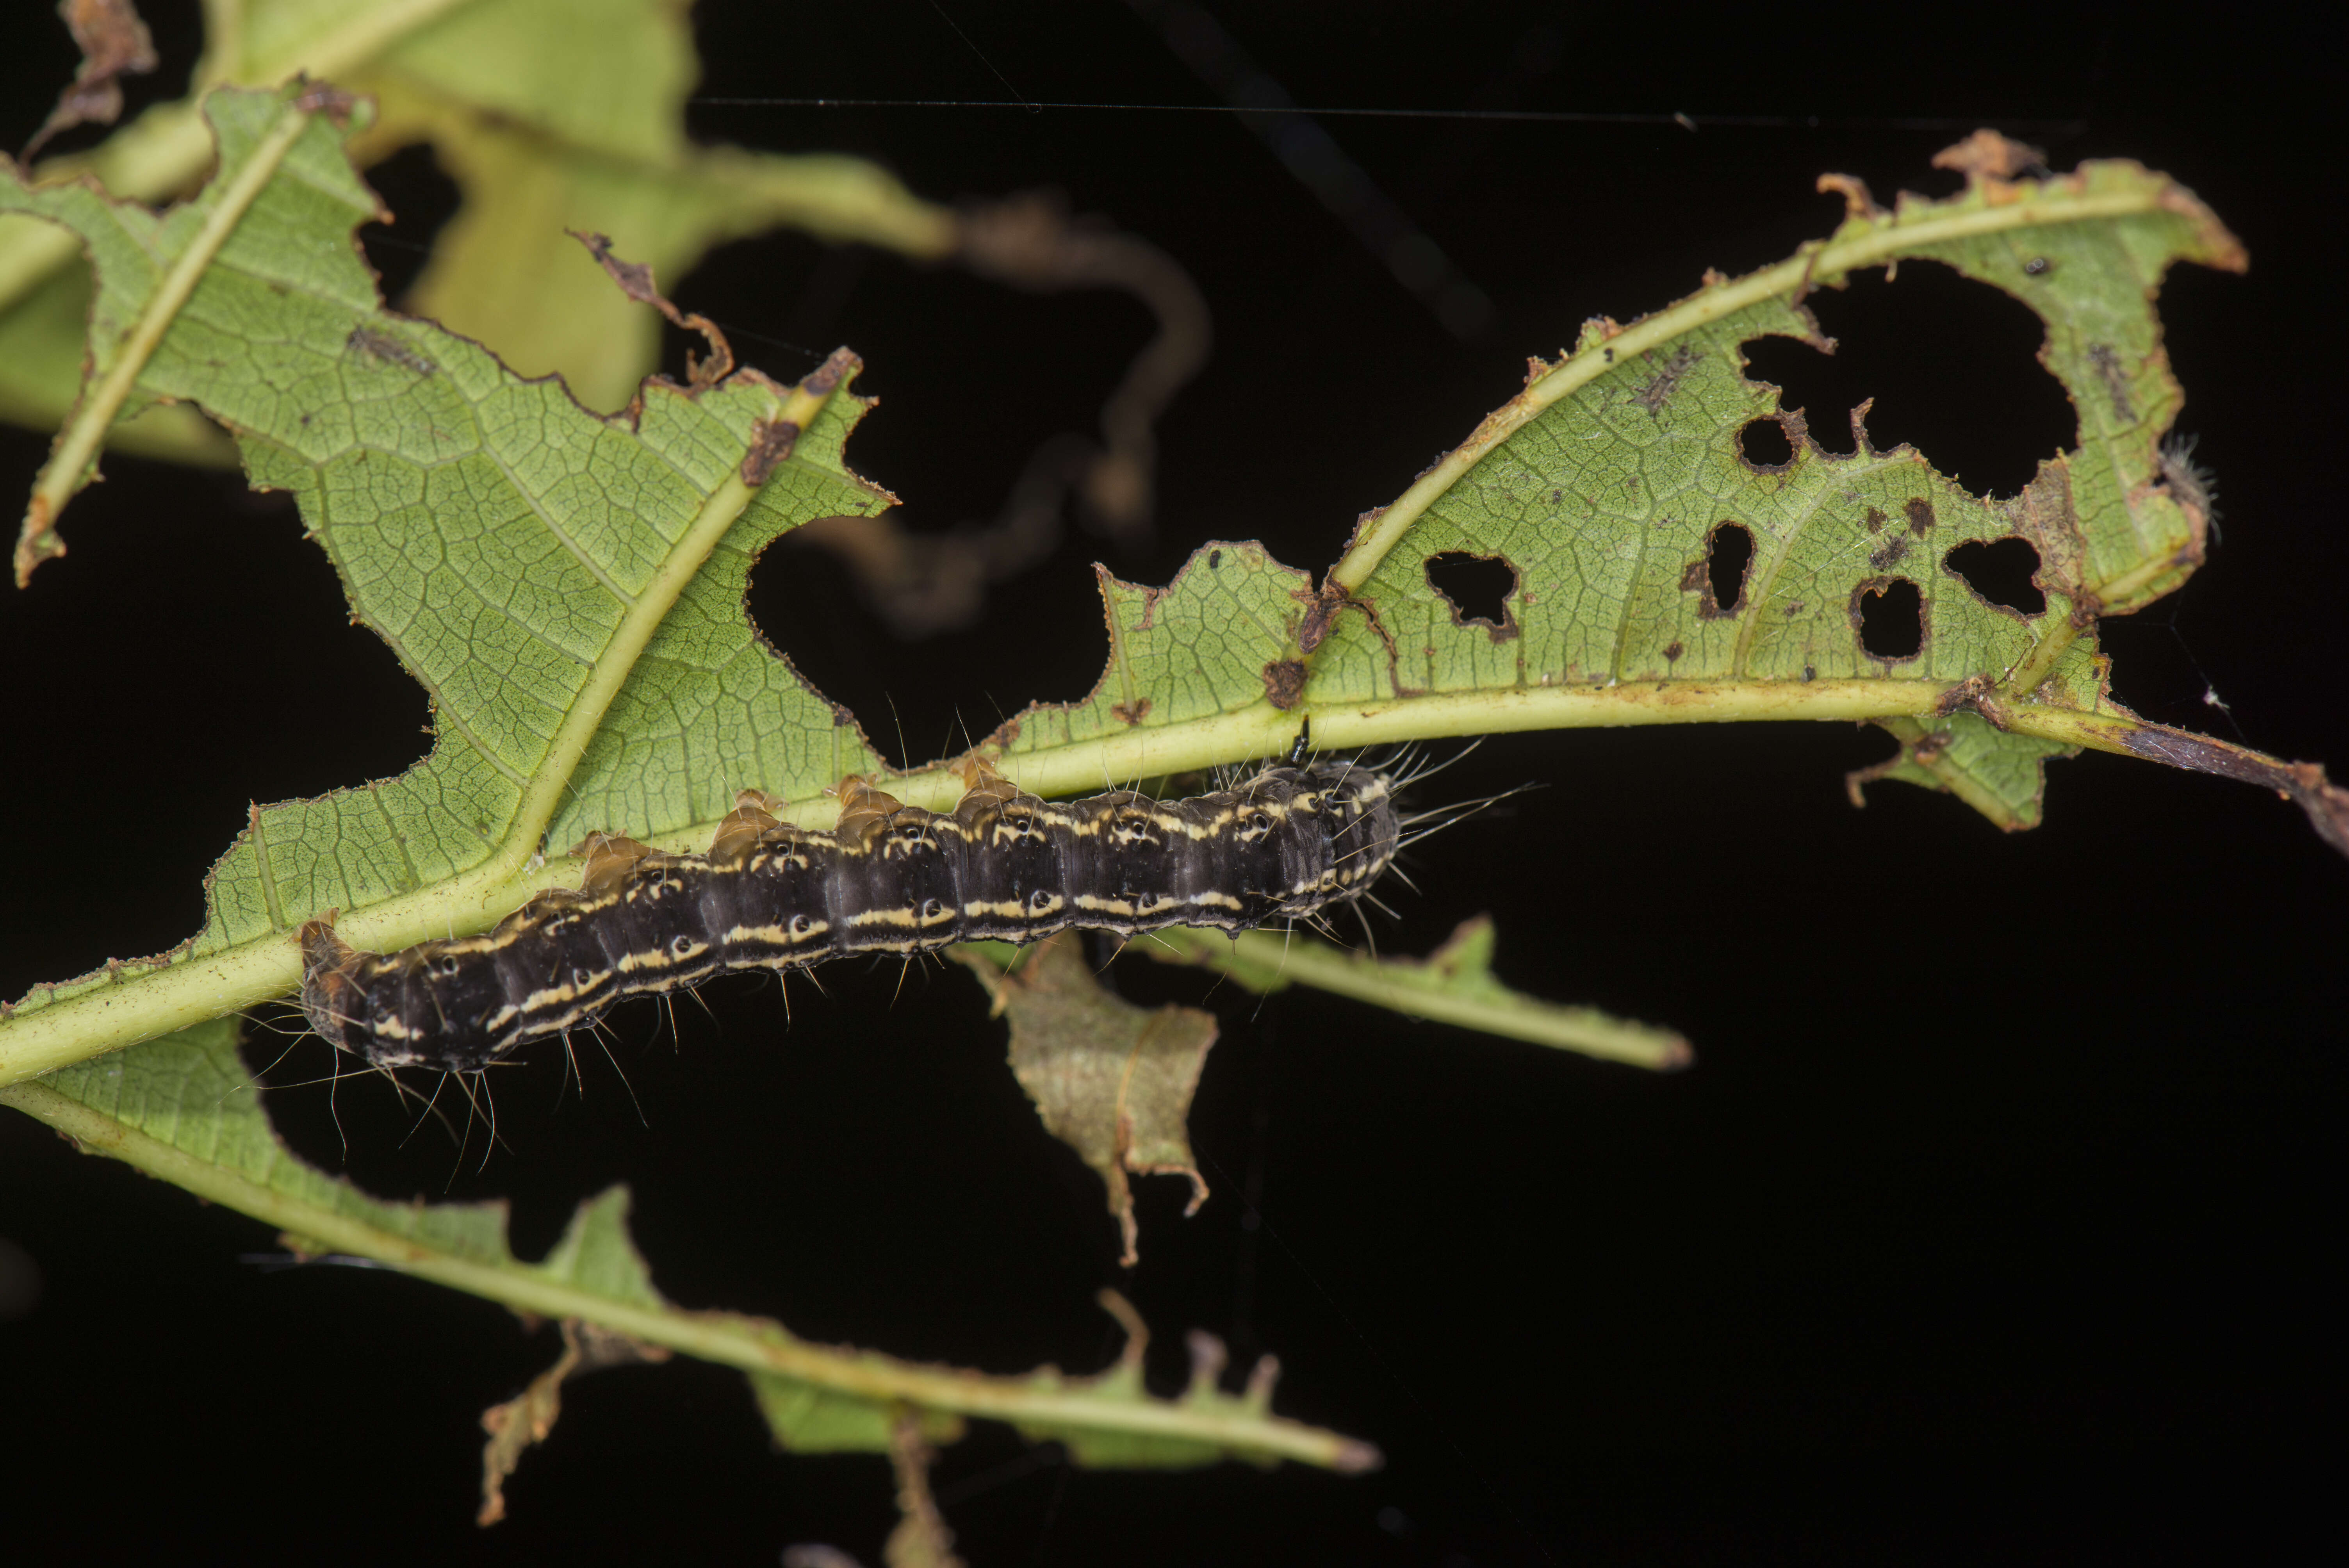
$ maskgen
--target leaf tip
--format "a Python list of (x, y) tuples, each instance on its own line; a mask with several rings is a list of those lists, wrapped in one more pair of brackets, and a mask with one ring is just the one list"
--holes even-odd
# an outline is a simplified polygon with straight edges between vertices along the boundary
[[(1938, 151), (1930, 160), (1932, 167), (1961, 172), (1971, 186), (2007, 184), (2033, 171), (2044, 171), (2046, 154), (2043, 150), (2006, 137), (1992, 129), (1983, 128), (1959, 142)], [(1823, 176), (1821, 189), (1828, 188)]]

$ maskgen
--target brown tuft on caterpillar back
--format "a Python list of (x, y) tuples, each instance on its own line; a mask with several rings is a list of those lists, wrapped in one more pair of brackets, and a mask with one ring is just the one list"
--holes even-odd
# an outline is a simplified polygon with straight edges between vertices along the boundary
[(354, 1021), (347, 1012), (346, 1000), (352, 986), (352, 977), (363, 956), (338, 937), (333, 925), (334, 911), (325, 918), (307, 922), (299, 928), (296, 939), (304, 957), (304, 981), (299, 1000), (312, 1029), (339, 1048), (351, 1048), (346, 1038), (347, 1026)]

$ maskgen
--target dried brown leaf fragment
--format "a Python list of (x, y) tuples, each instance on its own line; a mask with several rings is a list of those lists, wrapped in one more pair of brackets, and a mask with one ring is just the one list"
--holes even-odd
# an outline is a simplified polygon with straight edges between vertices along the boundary
[(560, 1417), (562, 1387), (569, 1378), (607, 1367), (667, 1361), (672, 1353), (665, 1347), (647, 1345), (583, 1319), (565, 1319), (560, 1326), (564, 1349), (557, 1361), (512, 1399), (485, 1409), (481, 1422), (488, 1437), (482, 1458), (482, 1501), (476, 1522), (483, 1528), (501, 1522), (507, 1514), (502, 1484), (515, 1470), (524, 1451), (546, 1439)]
[(1138, 1007), (1109, 993), (1097, 980), (1075, 933), (1063, 933), (1038, 944), (1008, 973), (982, 951), (958, 949), (957, 954), (990, 988), (998, 1011), (1010, 1016), (1010, 1066), (1049, 1130), (1102, 1177), (1123, 1240), (1122, 1264), (1131, 1266), (1139, 1257), (1129, 1174), (1179, 1174), (1190, 1179), (1193, 1212), (1208, 1196), (1187, 1139), (1189, 1106), (1218, 1028), (1212, 1014), (1185, 1006)]
[(148, 29), (129, 0), (62, 0), (57, 7), (84, 58), (73, 81), (62, 91), (55, 108), (26, 148), (18, 161), (28, 164), (43, 146), (57, 135), (81, 124), (111, 124), (119, 119), (124, 104), (119, 77), (154, 71), (160, 63)]

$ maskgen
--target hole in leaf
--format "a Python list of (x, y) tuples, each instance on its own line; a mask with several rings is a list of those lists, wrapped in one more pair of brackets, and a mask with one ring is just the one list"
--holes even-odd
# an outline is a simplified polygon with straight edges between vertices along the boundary
[(392, 224), (371, 222), (361, 225), (357, 232), (367, 261), (379, 275), (381, 294), (387, 302), (398, 306), (423, 271), (440, 230), (457, 211), (462, 201), (460, 189), (441, 168), (429, 144), (420, 143), (403, 148), (367, 170), (366, 180), (398, 221)]
[(788, 534), (765, 549), (751, 566), (743, 605), (755, 632), (823, 696), (849, 709), (880, 753), (894, 764), (911, 765), (952, 753), (990, 732), (1030, 696), (1043, 701), (1079, 696), (1098, 681), (1106, 647), (1100, 634), (1072, 636), (1067, 629), (1076, 607), (1099, 601), (1085, 558), (1067, 551), (1012, 581), (987, 585), (984, 618), (970, 627), (911, 641), (892, 628), (840, 556), (829, 550), (796, 548)]
[(2012, 536), (1990, 542), (1975, 541), (1958, 545), (1945, 555), (1944, 565), (1982, 599), (2033, 618), (2044, 613), (2047, 604), (2044, 594), (2032, 580), (2042, 562), (2038, 552), (2027, 540)]
[(1709, 534), (1706, 560), (1706, 615), (1732, 614), (1740, 608), (1754, 551), (1753, 533), (1744, 526), (1730, 521), (1718, 524)]
[(1870, 444), (1880, 451), (1910, 443), (1939, 470), (1977, 492), (2011, 496), (2031, 480), (2040, 461), (2075, 439), (2076, 420), (2061, 386), (2036, 361), (2045, 327), (2028, 307), (1999, 289), (1971, 282), (1947, 266), (1909, 259), (1889, 284), (1880, 271), (1853, 273), (1847, 289), (1816, 292), (1805, 301), (1837, 349), (1830, 357), (1791, 337), (1764, 337), (1743, 345), (1749, 378), (1778, 386), (1783, 407), (1806, 409), (1815, 441), (1838, 456), (1855, 450), (1847, 412), (1873, 397), (1866, 420)]
[(1744, 461), (1751, 467), (1766, 471), (1782, 471), (1792, 463), (1795, 454), (1793, 443), (1776, 418), (1765, 418), (1752, 421), (1741, 429), (1738, 438), (1739, 448)]
[(1455, 624), (1477, 624), (1495, 630), (1510, 624), (1513, 619), (1506, 602), (1517, 587), (1516, 570), (1504, 558), (1475, 555), (1465, 552), (1447, 551), (1428, 557), (1424, 566), (1429, 585), (1449, 604)]
[(1903, 577), (1865, 581), (1854, 592), (1852, 614), (1863, 648), (1872, 656), (1890, 662), (1913, 658), (1921, 651), (1924, 635), (1922, 596), (1916, 583)]

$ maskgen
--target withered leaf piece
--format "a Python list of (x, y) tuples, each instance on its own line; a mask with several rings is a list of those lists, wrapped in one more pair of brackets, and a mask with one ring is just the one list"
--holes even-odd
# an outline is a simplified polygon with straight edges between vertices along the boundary
[(986, 950), (958, 949), (956, 955), (986, 983), (1011, 1027), (1009, 1057), (1013, 1071), (1050, 1130), (1102, 1176), (1123, 1239), (1122, 1264), (1131, 1266), (1139, 1256), (1128, 1173), (1185, 1175), (1195, 1191), (1186, 1212), (1195, 1212), (1208, 1196), (1186, 1137), (1190, 1102), (1218, 1028), (1211, 1014), (1178, 1006), (1144, 1009), (1112, 995), (1099, 984), (1075, 936), (1065, 933), (1030, 948), (1009, 972)]
[(58, 9), (84, 57), (74, 79), (61, 93), (57, 106), (22, 154), (19, 161), (28, 164), (38, 150), (58, 133), (85, 123), (111, 124), (120, 116), (123, 101), (119, 77), (154, 71), (160, 63), (148, 29), (129, 0), (67, 0)]
[(564, 1348), (559, 1359), (516, 1397), (484, 1411), (481, 1422), (488, 1437), (482, 1458), (482, 1501), (476, 1524), (485, 1527), (501, 1522), (507, 1514), (502, 1487), (528, 1449), (545, 1440), (560, 1417), (562, 1386), (572, 1377), (607, 1367), (667, 1361), (672, 1353), (665, 1347), (648, 1345), (583, 1319), (565, 1319), (560, 1326)]

